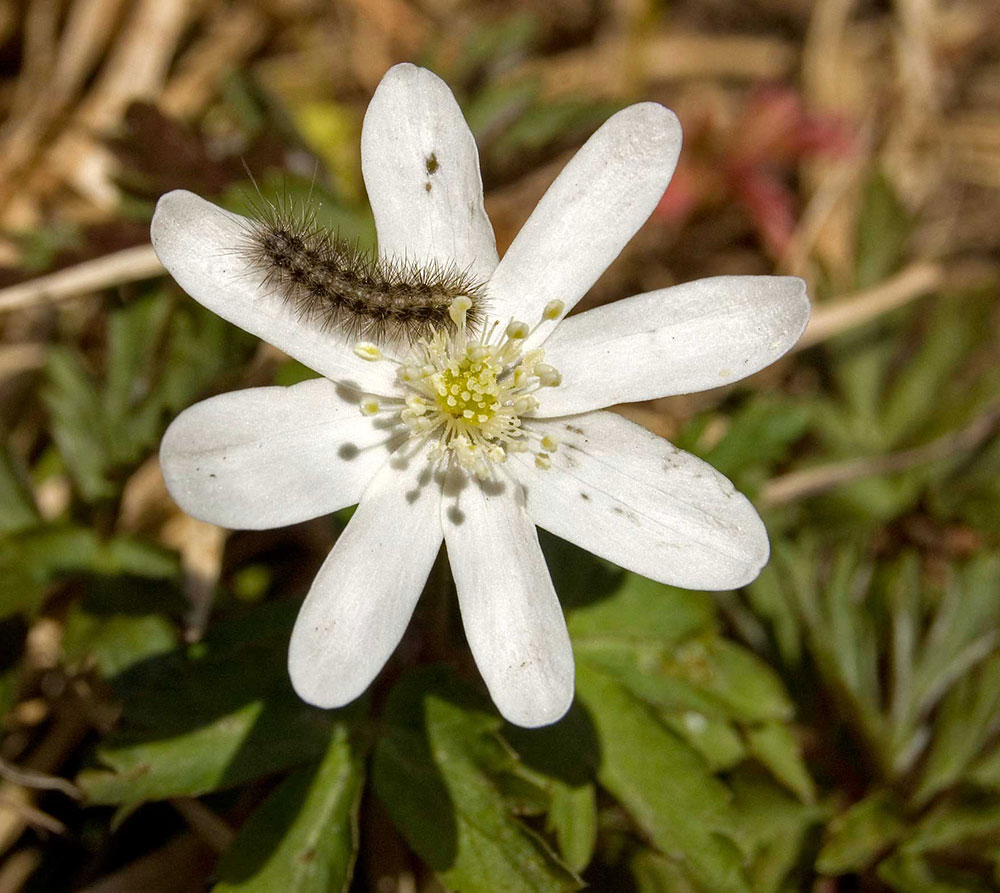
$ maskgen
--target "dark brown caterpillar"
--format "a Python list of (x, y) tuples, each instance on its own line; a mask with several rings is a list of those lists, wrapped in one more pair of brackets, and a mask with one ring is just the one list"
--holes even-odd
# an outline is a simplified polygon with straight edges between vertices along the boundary
[(467, 314), (467, 324), (473, 331), (481, 327), (486, 315), (484, 286), (456, 267), (422, 266), (412, 262), (382, 259), (316, 224), (316, 211), (286, 199), (276, 204), (264, 201), (255, 204), (240, 252), (261, 275), (264, 285), (275, 290), (292, 306), (303, 320), (315, 323), (327, 330), (339, 330), (352, 340), (363, 340), (386, 344), (414, 342), (443, 330), (452, 331), (456, 327), (448, 311), (455, 298), (465, 295), (473, 303)]

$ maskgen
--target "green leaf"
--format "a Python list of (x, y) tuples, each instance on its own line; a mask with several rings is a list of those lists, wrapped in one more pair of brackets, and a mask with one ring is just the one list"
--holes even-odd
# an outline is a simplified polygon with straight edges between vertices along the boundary
[(988, 843), (1000, 841), (1000, 799), (993, 797), (978, 797), (958, 802), (942, 802), (926, 813), (908, 835), (901, 849), (907, 853), (922, 853), (960, 848), (967, 850), (967, 857), (983, 856)]
[(251, 815), (222, 859), (218, 869), (219, 882), (213, 893), (330, 893), (346, 890), (350, 882), (359, 842), (357, 819), (364, 786), (364, 755), (351, 743), (349, 726), (336, 724), (326, 753), (318, 766), (297, 770)]
[(547, 793), (547, 829), (554, 832), (562, 858), (574, 871), (582, 871), (592, 859), (597, 836), (597, 810), (595, 788), (593, 782), (599, 757), (597, 741), (592, 727), (583, 712), (574, 706), (560, 722), (541, 729), (525, 729), (508, 724), (504, 731), (504, 738), (515, 750), (520, 760), (510, 768), (520, 776), (527, 778)]
[(592, 858), (597, 838), (597, 815), (596, 792), (594, 785), (588, 784), (577, 787), (563, 784), (553, 786), (551, 797), (551, 803), (548, 814), (549, 826), (555, 831), (560, 853), (568, 866), (578, 872), (586, 868)]
[(967, 777), (971, 783), (1000, 792), (1000, 746), (995, 746), (992, 750), (987, 752), (977, 760), (971, 768)]
[(293, 692), (285, 670), (287, 642), (298, 605), (291, 601), (254, 606), (240, 616), (214, 625), (201, 643), (135, 664), (112, 681), (116, 692), (124, 701), (122, 722), (116, 732), (97, 749), (97, 759), (105, 768), (84, 769), (78, 780), (92, 802), (128, 805), (180, 795), (197, 796), (308, 762), (323, 752), (339, 713), (307, 707)]
[(80, 604), (74, 604), (67, 615), (62, 643), (64, 659), (70, 664), (92, 663), (104, 678), (110, 678), (139, 662), (171, 651), (177, 644), (177, 635), (174, 625), (160, 615), (133, 616), (121, 614), (104, 617), (87, 612)]
[(79, 353), (57, 346), (49, 352), (43, 398), (52, 420), (52, 434), (61, 455), (83, 498), (90, 503), (114, 497), (126, 476), (124, 472), (141, 461), (154, 448), (164, 428), (168, 413), (182, 409), (203, 391), (213, 379), (231, 370), (253, 344), (252, 338), (204, 309), (188, 304), (176, 309), (170, 289), (162, 289), (135, 299), (109, 314), (104, 370), (93, 374), (86, 369)]
[(46, 383), (40, 392), (51, 419), (51, 432), (61, 455), (83, 498), (90, 503), (115, 495), (115, 487), (107, 476), (111, 463), (109, 446), (105, 435), (106, 427), (102, 404), (96, 381), (85, 369), (80, 358), (73, 352), (63, 346), (55, 346), (50, 349), (45, 369)]
[(63, 576), (82, 574), (110, 577), (129, 575), (151, 579), (168, 579), (180, 573), (177, 557), (157, 546), (130, 537), (117, 537), (107, 540), (100, 539), (94, 530), (75, 526), (55, 525), (21, 531), (0, 541), (0, 619), (19, 612), (31, 613), (36, 610), (45, 596), (50, 585)]
[(792, 884), (790, 875), (802, 873), (803, 854), (815, 827), (825, 819), (827, 811), (825, 807), (805, 804), (794, 798), (761, 772), (739, 769), (731, 777), (734, 801), (743, 829), (743, 835), (750, 853), (748, 871), (754, 893), (775, 893), (806, 888), (805, 878), (799, 878), (800, 883)]
[(728, 791), (710, 772), (699, 755), (656, 720), (646, 707), (609, 675), (586, 660), (580, 660), (577, 669), (578, 694), (594, 724), (601, 746), (601, 761), (598, 773), (599, 782), (627, 809), (644, 834), (665, 853), (683, 856), (687, 872), (707, 889), (721, 893), (732, 891), (744, 893), (750, 889), (741, 867), (741, 858), (734, 842), (738, 837), (738, 821), (730, 803)]
[(876, 169), (871, 172), (863, 190), (861, 211), (858, 221), (856, 265), (856, 287), (860, 289), (871, 287), (898, 270), (904, 259), (912, 227), (909, 215), (899, 199), (891, 182), (880, 170)]
[(950, 295), (937, 301), (923, 320), (925, 332), (917, 350), (907, 361), (887, 391), (881, 421), (888, 443), (895, 445), (912, 435), (942, 410), (938, 402), (927, 400), (927, 394), (943, 394), (965, 359), (969, 356), (977, 338), (989, 323), (971, 302), (954, 295)]
[(445, 887), (469, 893), (476, 891), (554, 891), (576, 889), (580, 882), (556, 859), (544, 842), (511, 815), (493, 778), (513, 765), (515, 757), (497, 735), (502, 723), (475, 694), (456, 681), (450, 672), (431, 666), (408, 674), (392, 690), (384, 715), (385, 728), (376, 747), (372, 774), (375, 791), (413, 850), (437, 873)]
[(774, 777), (800, 798), (805, 803), (814, 803), (816, 795), (815, 786), (803, 759), (798, 741), (790, 728), (779, 723), (769, 723), (748, 731), (747, 738), (750, 753), (762, 764), (773, 773)]
[[(568, 625), (573, 642), (592, 644), (596, 647), (603, 643), (652, 643), (665, 646), (675, 645), (701, 631), (714, 626), (715, 610), (709, 596), (664, 585), (632, 573), (623, 573), (609, 595), (586, 604), (573, 604), (572, 593), (567, 598), (570, 603)], [(560, 593), (571, 592), (570, 586), (557, 589)]]
[(940, 791), (958, 781), (966, 769), (979, 754), (995, 728), (1000, 707), (1000, 655), (995, 654), (976, 672), (965, 678), (943, 701), (935, 723), (932, 741), (914, 798), (915, 803), (924, 803)]
[(787, 458), (792, 445), (805, 434), (812, 417), (812, 410), (808, 404), (769, 394), (752, 396), (732, 417), (725, 437), (701, 456), (733, 481), (741, 491), (753, 491), (773, 472), (774, 466)]
[(903, 853), (898, 853), (878, 865), (878, 877), (899, 893), (989, 893), (997, 888), (994, 886), (981, 883), (972, 878), (942, 877), (934, 871), (932, 865), (921, 857)]
[(729, 769), (742, 762), (746, 755), (746, 749), (732, 722), (692, 710), (679, 713), (661, 711), (660, 716), (669, 728), (681, 737), (703, 757), (713, 772)]
[(819, 871), (829, 876), (862, 871), (871, 865), (880, 854), (888, 850), (902, 838), (906, 831), (901, 805), (893, 794), (886, 791), (877, 791), (854, 805), (846, 812), (835, 818), (829, 827), (827, 837), (817, 859), (816, 866)]
[(631, 858), (629, 866), (637, 893), (703, 893), (704, 889), (694, 884), (687, 875), (681, 865), (656, 851), (641, 848)]
[(0, 534), (15, 532), (35, 525), (40, 520), (36, 506), (28, 488), (19, 475), (9, 451), (5, 446), (0, 445)]

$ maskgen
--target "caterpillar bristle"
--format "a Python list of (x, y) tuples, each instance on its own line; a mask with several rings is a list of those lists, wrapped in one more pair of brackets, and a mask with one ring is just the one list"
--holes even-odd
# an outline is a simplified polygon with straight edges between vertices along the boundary
[(251, 211), (239, 253), (260, 276), (262, 284), (292, 306), (301, 319), (327, 330), (339, 330), (350, 340), (361, 340), (384, 344), (413, 343), (442, 331), (453, 331), (456, 325), (448, 311), (455, 299), (464, 295), (473, 303), (466, 316), (466, 325), (473, 331), (480, 329), (486, 318), (485, 286), (455, 266), (423, 265), (411, 262), (383, 259), (319, 225), (315, 206), (284, 198), (272, 203), (261, 198), (259, 202), (248, 201)]

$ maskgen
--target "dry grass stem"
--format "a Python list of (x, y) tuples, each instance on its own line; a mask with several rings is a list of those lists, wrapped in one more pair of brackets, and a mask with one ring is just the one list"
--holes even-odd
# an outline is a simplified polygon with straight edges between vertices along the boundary
[(228, 849), (236, 835), (231, 826), (194, 797), (174, 797), (169, 801), (200, 840), (220, 854)]
[(913, 264), (894, 276), (875, 287), (850, 296), (819, 305), (813, 312), (810, 322), (803, 336), (793, 349), (797, 351), (808, 348), (901, 307), (939, 287), (944, 282), (944, 269), (939, 263), (921, 261)]
[(762, 490), (758, 500), (759, 504), (770, 507), (787, 504), (828, 491), (840, 486), (873, 477), (900, 472), (945, 459), (974, 449), (996, 433), (1000, 419), (1000, 410), (995, 410), (980, 417), (964, 428), (944, 435), (921, 446), (889, 454), (842, 461), (790, 473), (771, 480)]
[(41, 305), (50, 304), (93, 293), (104, 289), (154, 277), (164, 272), (151, 245), (142, 245), (120, 251), (44, 276), (0, 290), (0, 312), (20, 310)]
[(82, 799), (83, 795), (80, 789), (66, 779), (40, 772), (23, 769), (13, 765), (0, 757), (0, 776), (6, 780), (25, 787), (40, 790), (56, 790), (74, 799)]

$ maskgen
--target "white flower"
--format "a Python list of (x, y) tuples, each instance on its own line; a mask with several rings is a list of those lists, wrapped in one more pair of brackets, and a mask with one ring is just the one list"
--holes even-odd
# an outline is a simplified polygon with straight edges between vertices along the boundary
[[(674, 114), (653, 102), (634, 105), (611, 117), (578, 152), (544, 196), (501, 261), (483, 200), (476, 144), (448, 87), (431, 72), (404, 63), (388, 71), (368, 107), (362, 134), (363, 171), (383, 256), (465, 270), (486, 285), (493, 334), (484, 345), (473, 331), (415, 346), (357, 345), (294, 312), (234, 251), (246, 222), (187, 192), (173, 192), (160, 198), (151, 235), (159, 258), (183, 288), (203, 305), (303, 362), (324, 377), (289, 387), (254, 388), (214, 397), (186, 410), (169, 426), (160, 454), (168, 490), (186, 512), (221, 526), (260, 529), (296, 523), (361, 503), (312, 585), (292, 634), (288, 666), (294, 686), (304, 700), (325, 707), (343, 706), (365, 691), (401, 639), (443, 539), (447, 547), (469, 645), (498, 710), (511, 722), (530, 728), (559, 720), (573, 699), (573, 655), (563, 616), (538, 543), (536, 525), (632, 571), (665, 583), (711, 591), (738, 587), (753, 579), (769, 557), (766, 530), (751, 504), (710, 466), (602, 407), (711, 388), (741, 379), (773, 362), (793, 345), (805, 327), (810, 308), (801, 279), (728, 275), (642, 294), (562, 320), (645, 221), (667, 186), (680, 150), (680, 127)], [(452, 312), (462, 322), (460, 299)]]

